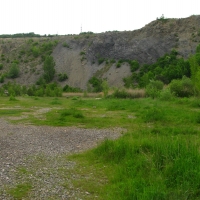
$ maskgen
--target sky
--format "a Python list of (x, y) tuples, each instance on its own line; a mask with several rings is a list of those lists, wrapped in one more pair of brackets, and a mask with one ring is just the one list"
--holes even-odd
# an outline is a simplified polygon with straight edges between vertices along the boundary
[(82, 32), (86, 32), (91, 31), (95, 33), (101, 33), (101, 32), (117, 30), (119, 31), (140, 29), (152, 21), (164, 15), (165, 18), (185, 18), (194, 15), (200, 15), (200, 0), (0, 0), (0, 34), (4, 34), (27, 33), (32, 32), (43, 35), (46, 34), (57, 34), (61, 35), (74, 34), (79, 34), (82, 26)]

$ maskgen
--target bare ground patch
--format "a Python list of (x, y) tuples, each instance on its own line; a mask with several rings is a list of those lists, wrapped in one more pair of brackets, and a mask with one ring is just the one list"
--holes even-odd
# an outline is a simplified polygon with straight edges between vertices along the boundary
[[(83, 151), (96, 146), (98, 143), (106, 138), (115, 139), (119, 137), (123, 130), (120, 128), (98, 130), (100, 129), (84, 129), (73, 127), (51, 127), (47, 126), (19, 125), (13, 125), (2, 119), (0, 119), (0, 199), (14, 199), (6, 192), (8, 188), (12, 188), (16, 184), (25, 182), (32, 183), (33, 187), (27, 199), (47, 199), (51, 198), (56, 199), (75, 199), (76, 193), (81, 191), (76, 191), (76, 187), (70, 190), (62, 186), (67, 180), (70, 186), (70, 179), (74, 178), (72, 173), (67, 175), (67, 170), (75, 165), (75, 163), (68, 162), (66, 159), (62, 159), (62, 157), (70, 154)], [(27, 172), (26, 176), (19, 174), (21, 168)], [(59, 169), (62, 169), (60, 174)]]

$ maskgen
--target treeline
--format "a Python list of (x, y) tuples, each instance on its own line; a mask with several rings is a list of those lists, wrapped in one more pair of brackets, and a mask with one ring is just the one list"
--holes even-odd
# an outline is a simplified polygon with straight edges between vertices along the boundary
[(29, 32), (31, 33), (23, 33), (9, 34), (4, 34), (0, 35), (0, 38), (22, 38), (37, 37), (52, 37), (56, 35), (49, 35), (51, 34), (47, 35), (46, 34), (44, 35), (36, 34), (33, 32)]
[(14, 82), (9, 82), (5, 84), (3, 84), (0, 88), (0, 96), (14, 96), (12, 97), (18, 96), (22, 96), (24, 95), (42, 97), (46, 96), (49, 97), (61, 97), (63, 92), (82, 92), (82, 90), (78, 88), (74, 88), (67, 85), (66, 85), (62, 88), (60, 85), (55, 82), (50, 83), (46, 84), (45, 83), (40, 85), (35, 84), (33, 85), (27, 86), (18, 84)]

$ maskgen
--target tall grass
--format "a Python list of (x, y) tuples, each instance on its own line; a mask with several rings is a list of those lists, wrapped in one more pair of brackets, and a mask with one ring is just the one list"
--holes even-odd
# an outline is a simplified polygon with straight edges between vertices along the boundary
[(200, 176), (200, 157), (197, 145), (180, 137), (154, 137), (150, 135), (144, 137), (135, 138), (130, 134), (128, 137), (126, 136), (116, 141), (111, 141), (107, 140), (93, 151), (95, 158), (101, 160), (109, 165), (113, 165), (113, 173), (110, 177), (110, 181), (111, 183), (108, 188), (108, 199), (116, 198), (119, 199), (139, 199), (143, 200), (158, 199), (195, 199), (199, 196)]

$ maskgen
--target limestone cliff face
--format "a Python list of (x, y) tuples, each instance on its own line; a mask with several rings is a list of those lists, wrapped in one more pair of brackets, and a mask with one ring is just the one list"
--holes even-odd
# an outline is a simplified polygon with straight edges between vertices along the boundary
[[(106, 78), (111, 86), (119, 87), (124, 85), (122, 79), (130, 75), (130, 67), (127, 63), (123, 63), (121, 67), (117, 68), (115, 63), (111, 64), (104, 62), (99, 65), (98, 60), (101, 58), (110, 60), (112, 59), (117, 60), (121, 59), (136, 60), (141, 64), (149, 63), (148, 64), (155, 62), (160, 57), (174, 49), (178, 51), (180, 55), (186, 58), (195, 52), (196, 47), (200, 42), (200, 16), (192, 16), (187, 18), (181, 19), (156, 20), (148, 24), (141, 29), (133, 31), (116, 32), (109, 32), (97, 34), (85, 34), (66, 36), (58, 36), (54, 38), (33, 38), (34, 42), (46, 40), (58, 40), (58, 43), (53, 50), (52, 55), (54, 58), (56, 64), (55, 68), (57, 73), (67, 73), (69, 78), (69, 79), (61, 83), (61, 85), (67, 84), (71, 86), (86, 89), (88, 81), (94, 75), (102, 78)], [(2, 55), (4, 55), (4, 71), (8, 70), (9, 64), (12, 60), (21, 60), (19, 65), (21, 69), (20, 76), (15, 81), (26, 85), (35, 83), (43, 72), (41, 59), (29, 56), (20, 54), (22, 49), (28, 49), (28, 39), (2, 39), (0, 43), (0, 54), (3, 61)], [(6, 62), (7, 58), (9, 58), (10, 62)]]
[[(195, 52), (196, 45), (200, 42), (200, 16), (191, 16), (190, 18), (180, 19), (170, 19), (166, 21), (156, 20), (147, 25), (143, 28), (139, 30), (123, 32), (109, 32), (95, 35), (87, 40), (81, 39), (76, 42), (79, 44), (79, 48), (86, 48), (87, 58), (94, 61), (99, 57), (111, 59), (123, 59), (136, 60), (142, 63), (150, 63), (154, 62), (161, 56), (173, 49), (177, 49), (182, 56), (186, 58), (191, 54)], [(87, 47), (87, 43), (91, 44)], [(72, 42), (76, 43), (75, 41)]]
[[(115, 32), (108, 32), (99, 34), (74, 36), (63, 38), (63, 41), (70, 45), (70, 50), (58, 45), (54, 51), (53, 55), (56, 61), (57, 67), (62, 71), (60, 67), (65, 65), (65, 69), (71, 78), (68, 81), (69, 85), (75, 86), (83, 88), (85, 87), (89, 78), (95, 74), (107, 79), (111, 86), (123, 86), (122, 78), (130, 74), (129, 66), (125, 64), (118, 70), (114, 64), (109, 67), (105, 63), (98, 66), (98, 60), (99, 58), (120, 60), (119, 59), (137, 60), (140, 64), (151, 63), (155, 62), (160, 57), (174, 49), (175, 49), (185, 58), (194, 53), (197, 45), (200, 43), (200, 16), (193, 16), (183, 19), (155, 20), (141, 29), (133, 31)], [(80, 56), (81, 52), (85, 54)]]

